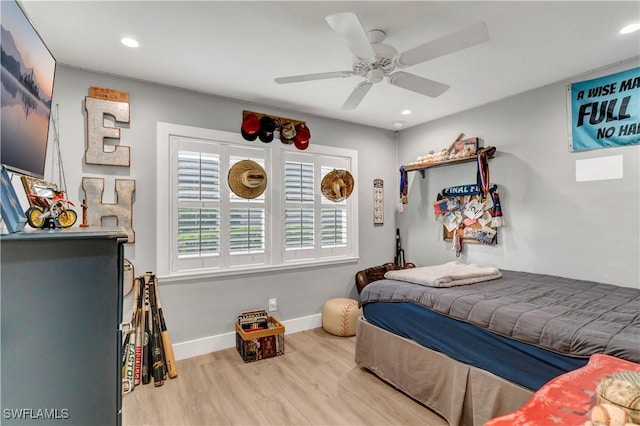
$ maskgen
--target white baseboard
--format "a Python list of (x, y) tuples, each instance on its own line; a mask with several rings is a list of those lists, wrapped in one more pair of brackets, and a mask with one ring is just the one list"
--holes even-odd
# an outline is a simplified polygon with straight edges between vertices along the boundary
[[(235, 347), (236, 343), (235, 331), (233, 332), (197, 339), (190, 341), (173, 344), (173, 349), (176, 360), (185, 359), (221, 350)], [(285, 327), (285, 336), (288, 334), (311, 329), (321, 327), (322, 323), (322, 314), (312, 315), (281, 322)]]

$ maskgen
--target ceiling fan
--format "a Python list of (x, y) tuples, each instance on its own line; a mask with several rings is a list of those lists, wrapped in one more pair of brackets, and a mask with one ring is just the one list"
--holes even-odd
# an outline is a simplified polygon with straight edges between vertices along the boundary
[(334, 78), (344, 78), (356, 75), (366, 79), (357, 85), (342, 106), (342, 110), (351, 110), (356, 108), (374, 84), (378, 83), (386, 77), (389, 84), (411, 91), (434, 98), (439, 96), (449, 89), (448, 85), (413, 74), (396, 70), (414, 65), (489, 41), (488, 29), (483, 21), (400, 53), (390, 45), (383, 44), (386, 34), (380, 30), (365, 31), (355, 13), (346, 12), (327, 16), (326, 21), (336, 33), (340, 36), (354, 56), (352, 70), (319, 73), (275, 78), (275, 83), (284, 84)]

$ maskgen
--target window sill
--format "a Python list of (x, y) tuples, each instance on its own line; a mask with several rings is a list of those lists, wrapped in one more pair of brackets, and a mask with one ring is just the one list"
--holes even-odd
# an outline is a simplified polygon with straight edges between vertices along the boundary
[(247, 266), (230, 267), (223, 270), (219, 269), (202, 270), (190, 272), (183, 272), (160, 276), (156, 278), (164, 284), (169, 283), (177, 283), (191, 281), (198, 281), (203, 279), (230, 276), (236, 276), (257, 274), (261, 273), (279, 271), (285, 271), (326, 266), (334, 266), (342, 264), (355, 263), (359, 260), (359, 257), (337, 257), (335, 258), (326, 258), (321, 260), (307, 261), (289, 261), (285, 263), (277, 265), (261, 265), (253, 267)]

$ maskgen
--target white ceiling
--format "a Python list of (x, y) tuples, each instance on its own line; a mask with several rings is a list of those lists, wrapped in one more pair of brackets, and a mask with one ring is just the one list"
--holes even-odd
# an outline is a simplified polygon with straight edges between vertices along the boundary
[[(621, 36), (618, 32), (622, 26), (640, 20), (640, 1), (501, 2), (367, 1), (297, 1), (283, 2), (261, 1), (43, 1), (22, 0), (21, 4), (59, 63), (196, 91), (388, 129), (401, 120), (405, 128), (559, 81), (640, 55), (640, 32)], [(439, 98), (429, 98), (383, 82), (375, 84), (356, 110), (341, 111), (342, 104), (362, 77), (353, 77), (280, 85), (273, 81), (277, 77), (352, 69), (352, 54), (323, 18), (337, 12), (355, 12), (366, 30), (381, 29), (388, 35), (385, 41), (400, 52), (480, 21), (487, 23), (490, 36), (489, 42), (410, 67), (404, 70), (452, 86)], [(137, 38), (141, 46), (136, 49), (125, 48), (118, 41), (124, 35)], [(413, 110), (410, 116), (400, 115), (403, 109)]]

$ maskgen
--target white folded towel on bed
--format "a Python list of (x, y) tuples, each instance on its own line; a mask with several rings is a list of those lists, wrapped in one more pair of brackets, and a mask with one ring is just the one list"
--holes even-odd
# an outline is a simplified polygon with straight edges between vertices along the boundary
[(385, 273), (385, 278), (409, 282), (426, 286), (435, 287), (449, 287), (470, 284), (499, 278), (503, 275), (496, 267), (484, 267), (477, 264), (465, 264), (457, 261), (453, 261), (444, 264), (431, 266), (389, 271)]

